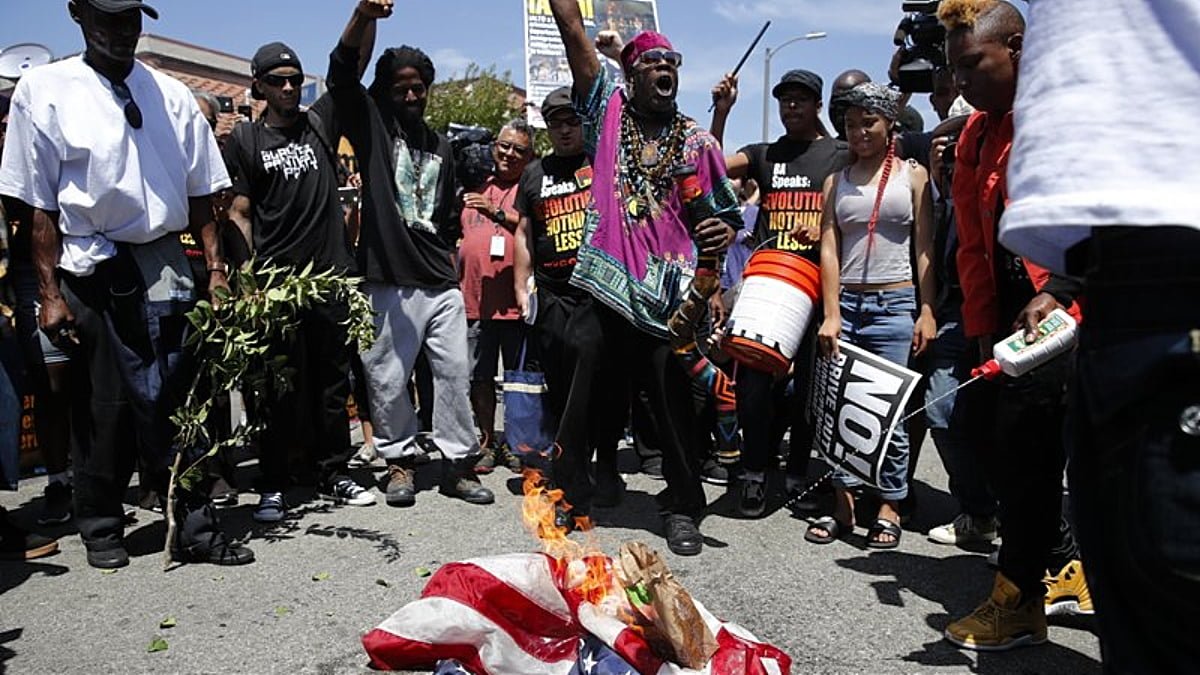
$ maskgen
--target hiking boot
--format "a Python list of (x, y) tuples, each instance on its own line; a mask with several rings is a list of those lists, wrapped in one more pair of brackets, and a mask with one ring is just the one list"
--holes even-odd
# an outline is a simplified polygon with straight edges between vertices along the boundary
[(494, 469), (497, 463), (496, 450), (489, 446), (485, 445), (481, 447), (481, 454), (473, 469), (474, 472), (480, 474), (490, 474)]
[(665, 537), (669, 549), (674, 553), (681, 556), (687, 556), (698, 555), (703, 550), (703, 537), (699, 530), (695, 520), (689, 516), (681, 514), (667, 514), (664, 518)]
[(739, 513), (745, 518), (759, 518), (764, 514), (766, 507), (766, 486), (764, 480), (748, 477), (742, 477), (737, 508)]
[(503, 465), (512, 472), (518, 474), (522, 473), (523, 467), (521, 459), (513, 452), (507, 443), (502, 443), (495, 452), (494, 457), (494, 463)]
[(1047, 625), (1044, 604), (1041, 598), (1023, 599), (1020, 590), (1001, 573), (997, 573), (991, 596), (970, 615), (952, 623), (945, 630), (944, 637), (950, 642), (960, 647), (980, 651), (1003, 651), (1022, 646), (1041, 644), (1047, 641)]
[(333, 483), (324, 493), (337, 503), (354, 506), (369, 506), (376, 503), (376, 496), (349, 478), (342, 478)]
[(260, 523), (276, 523), (282, 521), (286, 514), (286, 506), (282, 493), (278, 492), (265, 492), (260, 495), (260, 500), (252, 515), (253, 520)]
[(962, 512), (950, 523), (930, 529), (927, 536), (929, 540), (939, 544), (952, 545), (959, 545), (978, 542), (991, 543), (997, 536), (997, 522), (995, 517), (976, 517)]
[(50, 525), (67, 523), (72, 517), (72, 489), (68, 484), (56, 481), (50, 481), (44, 491), (44, 499), (41, 513), (36, 521), (40, 525)]
[(468, 503), (481, 505), (492, 504), (495, 500), (493, 492), (482, 485), (475, 473), (475, 465), (479, 458), (473, 457), (449, 462), (442, 479), (441, 492), (445, 495), (462, 499)]
[(1047, 589), (1044, 605), (1046, 616), (1093, 615), (1095, 612), (1081, 561), (1072, 559), (1055, 575), (1047, 575), (1043, 581)]
[(387, 467), (388, 477), (385, 493), (385, 498), (387, 505), (395, 507), (408, 507), (414, 505), (416, 492), (415, 483), (415, 471), (409, 463), (399, 464), (390, 462)]
[(10, 521), (6, 512), (0, 509), (0, 560), (15, 560), (20, 561), (31, 560), (51, 555), (57, 552), (59, 547), (57, 541), (37, 534), (26, 531)]

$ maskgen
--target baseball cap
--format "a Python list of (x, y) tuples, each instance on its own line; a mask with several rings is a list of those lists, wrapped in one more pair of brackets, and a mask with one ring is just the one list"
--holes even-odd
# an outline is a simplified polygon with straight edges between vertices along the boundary
[(819, 101), (822, 93), (823, 82), (820, 76), (810, 71), (801, 69), (796, 69), (786, 72), (772, 90), (772, 96), (778, 99), (784, 89), (798, 86), (810, 90)]
[(119, 13), (131, 9), (139, 9), (145, 14), (156, 21), (159, 17), (157, 10), (150, 6), (137, 0), (86, 0), (87, 4), (102, 12), (109, 13)]
[(576, 113), (572, 100), (570, 87), (561, 87), (549, 93), (544, 100), (540, 109), (542, 117), (545, 120), (555, 113), (560, 112), (565, 110)]

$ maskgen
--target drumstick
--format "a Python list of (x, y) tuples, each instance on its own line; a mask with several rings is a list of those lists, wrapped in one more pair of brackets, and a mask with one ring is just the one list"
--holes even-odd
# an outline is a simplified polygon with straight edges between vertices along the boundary
[[(731, 75), (735, 76), (739, 73), (741, 68), (752, 53), (771, 24), (769, 19), (762, 28), (733, 70)], [(712, 112), (715, 108), (716, 103), (715, 100), (708, 110), (708, 112)]]

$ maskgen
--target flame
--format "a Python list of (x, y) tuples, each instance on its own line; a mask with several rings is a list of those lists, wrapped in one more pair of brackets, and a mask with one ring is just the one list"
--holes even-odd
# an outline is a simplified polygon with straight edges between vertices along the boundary
[[(542, 544), (544, 552), (556, 559), (564, 573), (567, 588), (579, 594), (583, 600), (598, 606), (608, 597), (619, 592), (619, 586), (611, 567), (611, 561), (590, 539), (586, 546), (569, 538), (567, 529), (556, 524), (557, 505), (570, 510), (562, 489), (550, 489), (542, 473), (536, 469), (526, 468), (524, 472), (522, 514), (523, 524)], [(594, 526), (589, 517), (576, 517), (575, 527), (582, 532), (590, 532)]]

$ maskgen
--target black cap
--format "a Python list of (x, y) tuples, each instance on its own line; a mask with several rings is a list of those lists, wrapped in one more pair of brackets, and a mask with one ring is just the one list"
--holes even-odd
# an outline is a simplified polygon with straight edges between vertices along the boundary
[(797, 69), (786, 72), (779, 82), (772, 90), (773, 97), (780, 98), (782, 91), (788, 88), (799, 86), (810, 90), (819, 101), (821, 97), (823, 86), (823, 82), (820, 76), (810, 71), (801, 69)]
[[(303, 72), (300, 60), (291, 48), (280, 42), (272, 42), (259, 48), (251, 62), (251, 76), (257, 79), (275, 69), (280, 67), (289, 66)], [(258, 91), (256, 87), (252, 87), (252, 97), (262, 100), (262, 95)]]
[(156, 20), (159, 18), (158, 12), (152, 7), (144, 3), (137, 0), (86, 0), (87, 4), (102, 12), (111, 14), (118, 13), (131, 9), (139, 9), (149, 17)]
[(570, 87), (561, 87), (549, 93), (544, 100), (540, 109), (541, 115), (543, 119), (549, 118), (552, 114), (566, 110), (576, 114), (572, 98)]

